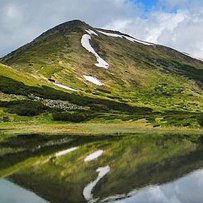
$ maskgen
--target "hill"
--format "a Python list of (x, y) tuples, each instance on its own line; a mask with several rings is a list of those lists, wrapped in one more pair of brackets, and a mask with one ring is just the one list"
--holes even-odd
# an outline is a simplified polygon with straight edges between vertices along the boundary
[(57, 120), (70, 121), (80, 121), (96, 119), (107, 120), (121, 119), (122, 120), (136, 120), (142, 118), (146, 119), (155, 125), (185, 125), (199, 126), (199, 119), (201, 118), (203, 109), (203, 62), (170, 48), (141, 41), (130, 36), (116, 31), (106, 30), (92, 27), (78, 20), (74, 20), (57, 26), (47, 31), (31, 42), (0, 59), (1, 76), (0, 89), (2, 94), (1, 98), (7, 98), (7, 103), (16, 100), (14, 103), (25, 102), (30, 108), (30, 102), (37, 102), (42, 110), (35, 112), (35, 108), (31, 109), (31, 115), (23, 107), (23, 113), (16, 112), (11, 110), (13, 105), (17, 108), (23, 104), (9, 104), (1, 103), (3, 115), (11, 116), (10, 113), (18, 115), (17, 119), (25, 119), (20, 116), (43, 116), (45, 120), (53, 118)]

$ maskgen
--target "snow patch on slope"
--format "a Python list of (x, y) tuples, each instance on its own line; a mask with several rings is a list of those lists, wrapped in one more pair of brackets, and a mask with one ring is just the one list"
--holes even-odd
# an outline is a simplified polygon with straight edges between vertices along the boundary
[(55, 85), (64, 89), (72, 91), (78, 92), (78, 90), (72, 88), (61, 84), (56, 83), (52, 83)]
[(108, 173), (109, 173), (110, 169), (110, 167), (108, 166), (104, 166), (106, 167), (101, 167), (96, 170), (97, 173), (98, 171), (98, 177), (92, 182), (91, 182), (84, 188), (83, 193), (84, 198), (88, 201), (93, 200), (93, 196), (92, 191), (93, 189), (100, 180), (101, 179)]
[(104, 85), (96, 78), (91, 76), (84, 75), (83, 77), (88, 81), (96, 85), (100, 86)]
[(85, 31), (90, 35), (94, 35), (98, 36), (98, 34), (94, 31), (90, 29), (86, 30)]
[(96, 30), (102, 34), (107, 35), (105, 36), (116, 37), (123, 38), (123, 36), (119, 34), (111, 33), (105, 32), (98, 30)]
[(55, 157), (58, 157), (63, 156), (71, 152), (76, 150), (77, 149), (79, 148), (77, 147), (71, 147), (73, 148), (69, 148), (69, 149), (58, 152), (55, 154)]
[(130, 37), (126, 36), (123, 37), (132, 42), (136, 42), (149, 46), (154, 44), (151, 44), (151, 43), (140, 40)]
[(109, 68), (109, 64), (99, 56), (93, 48), (90, 43), (91, 37), (89, 34), (84, 34), (82, 37), (81, 41), (81, 45), (88, 51), (94, 55), (95, 55), (96, 58), (98, 63), (94, 64), (98, 67), (101, 67), (107, 69)]
[(87, 156), (84, 160), (86, 162), (91, 161), (96, 159), (102, 155), (104, 151), (103, 150), (99, 150)]
[(102, 34), (107, 35), (105, 36), (115, 37), (124, 38), (132, 42), (136, 42), (149, 46), (154, 44), (152, 44), (141, 40), (135, 39), (135, 38), (120, 34), (110, 33), (98, 30), (96, 30)]

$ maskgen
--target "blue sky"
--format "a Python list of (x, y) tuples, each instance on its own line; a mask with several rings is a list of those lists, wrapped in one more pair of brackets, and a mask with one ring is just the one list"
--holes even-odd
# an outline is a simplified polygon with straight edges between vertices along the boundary
[(158, 1), (156, 0), (130, 0), (136, 4), (139, 3), (143, 4), (146, 10), (150, 9), (155, 6), (156, 6), (156, 5)]
[[(174, 13), (179, 9), (185, 4), (186, 5), (187, 0), (180, 0), (178, 3), (178, 0), (128, 0), (136, 5), (142, 5), (143, 8), (145, 12), (145, 16), (151, 12), (153, 11), (160, 10), (168, 12), (170, 12)], [(194, 0), (192, 1), (197, 1), (195, 0)]]

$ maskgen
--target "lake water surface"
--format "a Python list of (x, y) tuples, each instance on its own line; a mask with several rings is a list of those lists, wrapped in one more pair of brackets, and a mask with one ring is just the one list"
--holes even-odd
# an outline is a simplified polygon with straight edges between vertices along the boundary
[[(101, 202), (124, 203), (199, 203), (203, 202), (203, 194), (202, 190), (203, 186), (203, 169), (197, 170), (191, 173), (172, 182), (160, 185), (150, 186), (137, 190), (132, 191), (127, 194), (121, 194), (110, 197), (100, 200)], [(25, 189), (5, 179), (0, 179), (0, 202), (3, 203), (47, 203), (47, 201), (38, 196), (32, 192)]]
[(147, 135), (118, 136), (114, 136), (91, 138), (92, 137), (80, 138), (76, 143), (76, 139), (56, 136), (51, 139), (42, 136), (33, 136), (26, 140), (26, 136), (11, 138), (2, 146), (14, 147), (21, 142), (26, 142), (25, 149), (21, 149), (21, 151), (3, 156), (3, 160), (9, 160), (10, 162), (21, 161), (22, 167), (17, 170), (6, 179), (0, 179), (0, 203), (43, 203), (47, 202), (60, 203), (106, 202), (119, 203), (199, 203), (203, 202), (203, 149), (202, 144), (199, 140), (195, 141), (194, 137), (189, 137), (169, 135), (145, 134)]
[(187, 175), (172, 182), (167, 183), (162, 185), (150, 186), (148, 186), (144, 188), (139, 190), (133, 191), (127, 195), (128, 197), (120, 195), (120, 200), (114, 201), (112, 200), (117, 198), (116, 197), (112, 198), (108, 198), (110, 202), (119, 203), (199, 203), (203, 202), (203, 194), (202, 190), (203, 186), (203, 170), (198, 170), (196, 171), (191, 173)]
[(38, 196), (34, 193), (21, 187), (18, 185), (13, 183), (8, 180), (4, 179), (0, 179), (0, 202), (3, 203), (46, 203), (48, 202), (44, 200)]

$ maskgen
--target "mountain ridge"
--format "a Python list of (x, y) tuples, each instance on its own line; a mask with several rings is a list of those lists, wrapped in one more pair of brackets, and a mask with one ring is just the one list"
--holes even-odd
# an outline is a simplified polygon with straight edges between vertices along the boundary
[[(37, 86), (45, 86), (66, 92), (70, 95), (78, 95), (80, 99), (85, 98), (85, 101), (92, 98), (108, 101), (124, 103), (131, 106), (149, 108), (155, 111), (176, 111), (201, 112), (203, 109), (203, 62), (192, 58), (182, 53), (170, 48), (141, 41), (120, 32), (94, 28), (83, 22), (75, 19), (74, 21), (63, 23), (45, 32), (28, 44), (1, 58), (1, 63), (9, 66), (15, 70), (35, 78)], [(2, 77), (7, 76), (2, 72)], [(16, 79), (13, 75), (11, 79)]]
[[(100, 31), (107, 31), (107, 33), (119, 34), (125, 36), (130, 37), (135, 39), (136, 38), (128, 34), (115, 30), (111, 30), (97, 27), (95, 28), (89, 25), (85, 22), (77, 19), (69, 21), (65, 22), (64, 22), (54, 27), (49, 29), (41, 34), (33, 40), (22, 46), (17, 49), (17, 50), (20, 49), (25, 46), (41, 38), (48, 33), (53, 31), (57, 30), (60, 32), (64, 32), (66, 33), (71, 31), (72, 32), (85, 31), (85, 29), (91, 29), (95, 31), (97, 30)], [(178, 52), (182, 54), (187, 58), (188, 57), (192, 59), (202, 61), (201, 59), (192, 57), (190, 54), (179, 51), (173, 48), (168, 47), (160, 44), (150, 43), (152, 42), (147, 42), (148, 43), (152, 44), (152, 45), (164, 47), (172, 50), (176, 52)], [(16, 51), (16, 50), (13, 51), (0, 58), (0, 60), (1, 60), (12, 53)], [(142, 42), (146, 42), (142, 40), (136, 39)], [(75, 31), (74, 29), (75, 27)]]

